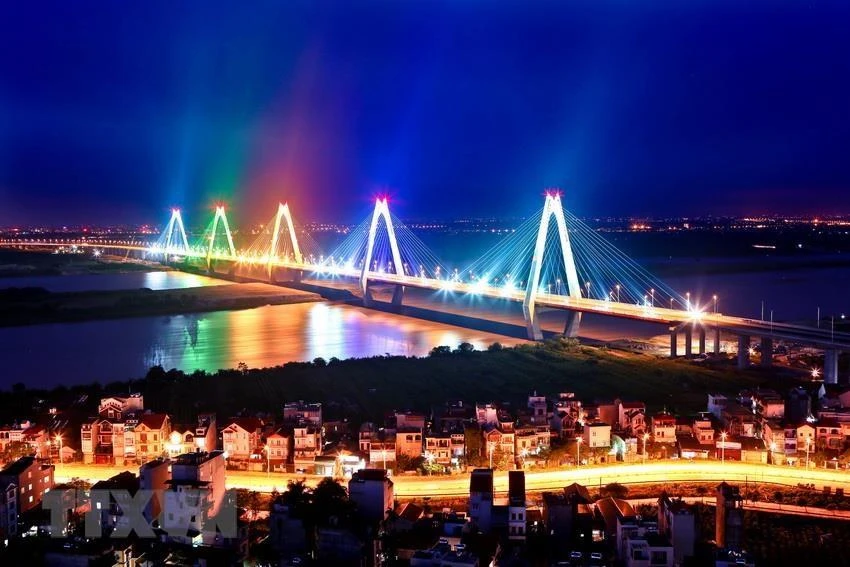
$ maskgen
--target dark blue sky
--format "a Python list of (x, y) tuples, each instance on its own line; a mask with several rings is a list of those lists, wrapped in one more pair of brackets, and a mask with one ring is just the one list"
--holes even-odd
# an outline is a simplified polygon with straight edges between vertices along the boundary
[(6, 6), (0, 19), (0, 225), (22, 222), (115, 222), (166, 221), (168, 206), (180, 205), (197, 215), (218, 198), (230, 203), (238, 220), (265, 220), (278, 200), (290, 200), (299, 219), (359, 221), (374, 194), (388, 192), (400, 217), (525, 214), (539, 207), (545, 186), (562, 187), (568, 207), (582, 215), (648, 215), (762, 212), (850, 212), (850, 3), (761, 1), (533, 2), (460, 1), (451, 3), (388, 0), (384, 2), (137, 2), (18, 2)]

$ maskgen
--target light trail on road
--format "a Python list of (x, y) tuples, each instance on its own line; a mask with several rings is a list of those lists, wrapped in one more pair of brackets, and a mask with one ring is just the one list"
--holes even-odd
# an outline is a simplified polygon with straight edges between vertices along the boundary
[[(818, 490), (826, 486), (850, 491), (850, 475), (847, 471), (827, 469), (809, 469), (735, 462), (695, 461), (672, 460), (641, 464), (624, 464), (526, 472), (526, 490), (530, 493), (559, 490), (574, 482), (590, 487), (616, 483), (625, 485), (694, 482), (764, 483), (795, 487), (799, 484), (813, 484)], [(401, 475), (393, 477), (395, 494), (398, 499), (441, 498), (459, 498), (468, 496), (469, 474), (448, 476), (423, 476)], [(323, 477), (315, 475), (234, 471), (228, 470), (227, 475), (227, 487), (245, 489), (261, 492), (284, 491), (289, 482), (303, 479), (308, 486), (315, 486)], [(57, 482), (66, 482), (76, 478), (93, 483), (124, 471), (138, 472), (136, 468), (96, 465), (60, 464), (55, 474)], [(507, 494), (507, 472), (496, 472), (494, 481), (496, 494)]]

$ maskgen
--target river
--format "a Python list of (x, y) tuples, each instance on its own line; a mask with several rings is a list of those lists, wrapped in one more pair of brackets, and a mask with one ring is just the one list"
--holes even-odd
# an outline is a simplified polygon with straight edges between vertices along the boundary
[[(422, 356), (438, 345), (456, 346), (465, 341), (480, 349), (496, 341), (507, 345), (521, 343), (521, 319), (515, 306), (505, 320), (515, 325), (513, 337), (436, 322), (331, 302), (323, 302), (197, 314), (0, 328), (0, 356), (4, 362), (4, 375), (0, 387), (9, 387), (16, 382), (43, 387), (139, 378), (154, 364), (186, 371), (227, 369), (243, 362), (252, 367), (274, 366), (291, 361), (374, 356), (384, 354)], [(850, 268), (807, 268), (803, 269), (669, 278), (667, 282), (683, 293), (687, 291), (708, 310), (713, 308), (711, 297), (717, 293), (719, 311), (758, 318), (764, 301), (766, 318), (773, 309), (775, 320), (814, 320), (818, 306), (824, 317), (850, 312), (846, 290), (850, 288)], [(0, 287), (37, 285), (55, 291), (125, 289), (143, 287), (162, 289), (227, 284), (221, 280), (177, 272), (134, 273), (13, 278), (0, 278)], [(598, 317), (586, 320), (582, 333), (608, 340), (619, 338), (648, 339), (665, 331), (662, 327)]]

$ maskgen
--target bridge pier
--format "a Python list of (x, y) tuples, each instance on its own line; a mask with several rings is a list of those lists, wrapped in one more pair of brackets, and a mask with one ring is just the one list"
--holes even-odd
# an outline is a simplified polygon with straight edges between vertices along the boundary
[(693, 358), (693, 351), (692, 346), (693, 340), (693, 327), (689, 325), (685, 327), (685, 358)]
[(698, 354), (702, 355), (706, 353), (706, 332), (704, 327), (700, 326), (698, 329)]
[(578, 336), (580, 325), (582, 318), (582, 312), (568, 311), (564, 331), (564, 336), (570, 338), (574, 338)]
[(828, 349), (824, 351), (824, 371), (823, 369), (824, 382), (828, 384), (837, 384), (838, 380), (838, 363), (840, 352), (835, 349)]
[(738, 342), (737, 365), (738, 369), (745, 369), (749, 367), (750, 363), (749, 352), (751, 338), (747, 335), (738, 335)]
[(719, 355), (720, 353), (721, 332), (719, 327), (715, 327), (714, 330), (713, 351), (715, 355)]
[(670, 358), (676, 358), (678, 354), (677, 352), (678, 348), (678, 331), (676, 327), (670, 327)]
[(392, 305), (397, 306), (402, 306), (403, 302), (404, 290), (404, 286), (400, 285), (395, 285), (393, 292), (392, 301)]
[(768, 337), (761, 337), (761, 351), (760, 362), (761, 366), (765, 367), (769, 367), (772, 365), (773, 351), (773, 342), (772, 338)]

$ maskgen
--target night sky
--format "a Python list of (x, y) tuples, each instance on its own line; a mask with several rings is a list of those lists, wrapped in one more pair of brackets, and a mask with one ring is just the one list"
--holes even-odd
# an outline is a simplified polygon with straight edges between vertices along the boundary
[(581, 215), (680, 215), (779, 212), (850, 213), (850, 2), (715, 1), (571, 2), (347, 2), (18, 2), (6, 4), (0, 17), (0, 225), (40, 222), (166, 222), (169, 206), (182, 206), (197, 219), (217, 199), (229, 203), (237, 222), (267, 220), (279, 200), (289, 200), (299, 220), (360, 221), (375, 195), (389, 193), (395, 212), (404, 218), (529, 214), (540, 207), (545, 187), (561, 187), (568, 207)]

